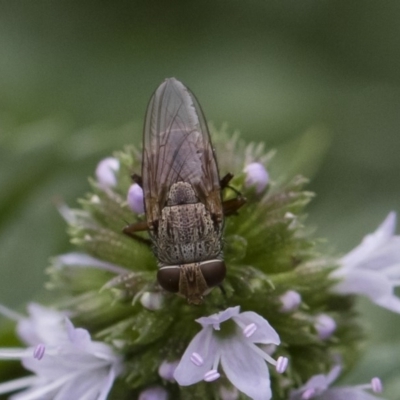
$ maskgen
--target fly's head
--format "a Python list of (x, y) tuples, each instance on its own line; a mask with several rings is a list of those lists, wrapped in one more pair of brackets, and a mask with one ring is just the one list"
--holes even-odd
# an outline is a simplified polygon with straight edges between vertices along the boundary
[(157, 278), (161, 287), (170, 292), (176, 293), (186, 298), (189, 304), (193, 304), (197, 305), (203, 303), (203, 296), (209, 293), (213, 287), (218, 286), (224, 280), (226, 273), (226, 268), (223, 260), (216, 259), (204, 261), (197, 263), (193, 263), (174, 266), (167, 266), (161, 267), (158, 271)]

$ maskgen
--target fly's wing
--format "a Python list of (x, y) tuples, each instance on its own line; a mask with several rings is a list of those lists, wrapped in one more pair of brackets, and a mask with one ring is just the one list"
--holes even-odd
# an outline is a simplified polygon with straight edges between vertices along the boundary
[(182, 181), (190, 183), (194, 189), (198, 198), (218, 220), (222, 221), (222, 212), (219, 174), (206, 123), (200, 106), (192, 93), (180, 82), (173, 78), (164, 81), (154, 93), (148, 105), (144, 130), (142, 174), (147, 222), (150, 228), (154, 226), (154, 222), (158, 220), (162, 209), (166, 202), (169, 190), (172, 184)]

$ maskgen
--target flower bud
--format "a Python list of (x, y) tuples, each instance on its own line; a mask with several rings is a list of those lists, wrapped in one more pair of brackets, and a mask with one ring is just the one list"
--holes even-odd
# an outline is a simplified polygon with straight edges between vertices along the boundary
[(250, 163), (243, 169), (246, 174), (245, 186), (248, 187), (255, 186), (257, 194), (261, 193), (267, 185), (269, 181), (269, 176), (264, 166), (260, 163), (254, 162), (256, 163)]
[(141, 297), (140, 300), (142, 306), (149, 310), (153, 310), (152, 311), (161, 309), (163, 304), (163, 295), (159, 292), (144, 292)]
[(95, 173), (98, 182), (99, 182), (100, 186), (104, 188), (108, 188), (115, 187), (117, 183), (117, 180), (115, 174), (119, 169), (119, 160), (113, 157), (108, 157), (99, 162), (96, 168)]
[(279, 297), (282, 304), (282, 306), (280, 310), (282, 313), (288, 313), (297, 310), (302, 301), (301, 296), (298, 292), (291, 290), (289, 290)]
[(143, 191), (141, 187), (137, 184), (135, 183), (130, 186), (127, 196), (127, 201), (128, 205), (131, 209), (133, 211), (138, 214), (140, 214), (144, 213), (144, 202)]
[(180, 360), (173, 361), (171, 362), (164, 360), (160, 365), (158, 369), (158, 373), (161, 378), (172, 383), (175, 382), (173, 375), (177, 366), (178, 366)]
[(334, 332), (335, 331), (337, 326), (335, 321), (333, 318), (326, 314), (320, 314), (320, 315), (316, 317), (314, 326), (317, 331), (318, 335), (321, 340), (325, 340), (329, 338)]

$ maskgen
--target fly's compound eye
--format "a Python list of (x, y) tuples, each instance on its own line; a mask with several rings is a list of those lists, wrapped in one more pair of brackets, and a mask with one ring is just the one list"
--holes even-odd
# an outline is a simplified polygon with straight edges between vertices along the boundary
[(159, 268), (157, 275), (157, 280), (161, 287), (167, 291), (175, 293), (179, 292), (179, 285), (181, 269), (177, 266), (171, 266), (167, 267)]
[(226, 273), (226, 269), (224, 261), (220, 260), (211, 260), (200, 263), (200, 269), (206, 282), (208, 287), (213, 287), (218, 285), (224, 280)]

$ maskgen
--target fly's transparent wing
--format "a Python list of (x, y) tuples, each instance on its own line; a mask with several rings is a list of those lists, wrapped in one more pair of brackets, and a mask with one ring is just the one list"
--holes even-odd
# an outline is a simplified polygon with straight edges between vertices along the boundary
[(222, 219), (222, 211), (219, 174), (207, 126), (200, 106), (192, 93), (180, 82), (173, 77), (164, 81), (153, 94), (148, 106), (144, 130), (142, 176), (147, 221), (150, 227), (159, 219), (160, 213), (165, 204), (171, 185), (180, 181), (190, 183), (194, 189), (198, 198), (217, 219)]

